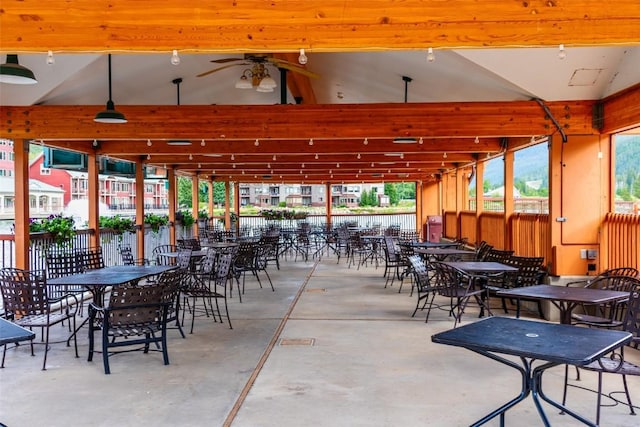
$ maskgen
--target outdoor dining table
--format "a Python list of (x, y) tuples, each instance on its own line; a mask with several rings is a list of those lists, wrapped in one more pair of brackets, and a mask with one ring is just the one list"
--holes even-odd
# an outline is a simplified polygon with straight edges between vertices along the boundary
[[(522, 377), (522, 386), (521, 393), (511, 400), (472, 424), (472, 426), (479, 426), (500, 415), (500, 426), (504, 426), (505, 412), (531, 394), (539, 414), (545, 426), (550, 425), (539, 398), (589, 426), (597, 426), (585, 418), (546, 396), (542, 389), (542, 375), (549, 368), (564, 364), (584, 366), (631, 341), (632, 334), (623, 331), (588, 328), (582, 328), (566, 325), (502, 317), (490, 317), (460, 327), (433, 335), (432, 342), (465, 348), (504, 364), (518, 370)], [(507, 359), (499, 354), (517, 356), (521, 363), (517, 363), (516, 359)], [(535, 361), (542, 361), (540, 365), (533, 367)]]
[(418, 247), (414, 249), (414, 253), (421, 255), (423, 259), (430, 260), (442, 261), (451, 256), (462, 255), (474, 255), (475, 252), (468, 250), (454, 248), (448, 247)]
[[(622, 300), (629, 297), (629, 292), (578, 287), (572, 287), (558, 286), (542, 284), (542, 285), (529, 286), (499, 291), (496, 296), (508, 298), (513, 298), (519, 301), (521, 299), (548, 300), (558, 308), (560, 312), (560, 323), (567, 324), (571, 324), (571, 318), (572, 310), (577, 306), (581, 304), (593, 305)], [(519, 317), (520, 305), (518, 301), (516, 317)]]
[(476, 274), (480, 275), (485, 274), (492, 274), (504, 272), (514, 272), (518, 271), (518, 268), (497, 262), (489, 261), (453, 261), (451, 262), (442, 262), (445, 264), (463, 271), (470, 274)]
[[(239, 246), (239, 242), (209, 242), (207, 243), (201, 243), (201, 247), (205, 248), (222, 249), (231, 247), (235, 247)], [(241, 237), (240, 241), (245, 241), (245, 239)]]
[[(120, 265), (97, 269), (93, 269), (83, 272), (55, 278), (47, 279), (47, 285), (64, 286), (70, 286), (74, 287), (81, 286), (85, 287), (92, 295), (93, 303), (101, 306), (104, 302), (104, 295), (106, 288), (132, 282), (137, 282), (144, 278), (157, 275), (177, 267), (173, 266), (149, 265)], [(89, 321), (88, 317), (74, 332), (67, 341), (69, 342), (72, 337)]]
[(30, 340), (35, 338), (35, 333), (32, 331), (22, 327), (7, 320), (0, 317), (0, 346), (5, 344), (14, 343)]
[(425, 242), (409, 242), (408, 244), (413, 247), (416, 248), (449, 248), (456, 247), (460, 244), (459, 243), (453, 242), (434, 242), (429, 241)]

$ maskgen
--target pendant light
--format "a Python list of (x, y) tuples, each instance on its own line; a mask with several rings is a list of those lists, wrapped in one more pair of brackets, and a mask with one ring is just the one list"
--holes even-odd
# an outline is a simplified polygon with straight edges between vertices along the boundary
[(96, 114), (94, 121), (101, 123), (127, 123), (126, 117), (121, 113), (115, 110), (114, 102), (112, 100), (111, 75), (111, 54), (108, 54), (108, 76), (109, 94), (109, 98), (106, 105), (106, 109)]
[(18, 54), (6, 54), (6, 63), (0, 65), (0, 83), (17, 84), (36, 84), (37, 82), (33, 72), (29, 69), (23, 66), (18, 63)]

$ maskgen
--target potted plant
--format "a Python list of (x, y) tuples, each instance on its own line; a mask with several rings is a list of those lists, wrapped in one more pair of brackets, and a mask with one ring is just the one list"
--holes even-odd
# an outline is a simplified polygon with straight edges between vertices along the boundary
[(185, 228), (189, 228), (195, 223), (195, 219), (192, 214), (191, 211), (187, 210), (176, 211), (176, 222), (180, 222)]
[(41, 219), (30, 219), (29, 230), (31, 232), (42, 232), (49, 233), (56, 245), (63, 246), (69, 242), (75, 235), (75, 220), (71, 217), (67, 217), (59, 214), (57, 215), (50, 215), (49, 217)]
[(168, 225), (168, 215), (161, 215), (150, 213), (146, 214), (144, 218), (144, 223), (150, 226), (151, 230), (155, 233), (159, 232), (160, 227)]
[(106, 228), (111, 229), (114, 234), (121, 235), (126, 232), (135, 232), (135, 224), (133, 219), (127, 217), (123, 217), (119, 215), (115, 215), (110, 217), (100, 216), (99, 220), (99, 224), (101, 228)]

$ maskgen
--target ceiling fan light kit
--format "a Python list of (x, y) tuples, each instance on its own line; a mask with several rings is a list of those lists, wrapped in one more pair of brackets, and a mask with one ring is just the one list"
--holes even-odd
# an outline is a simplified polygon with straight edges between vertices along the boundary
[(23, 66), (18, 63), (18, 54), (7, 54), (6, 59), (6, 63), (0, 65), (0, 83), (17, 84), (36, 84), (37, 82), (33, 72), (29, 69)]

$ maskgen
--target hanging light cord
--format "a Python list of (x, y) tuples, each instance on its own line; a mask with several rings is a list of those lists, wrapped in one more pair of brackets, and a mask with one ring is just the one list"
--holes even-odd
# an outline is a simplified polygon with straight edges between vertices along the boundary
[(112, 84), (111, 65), (111, 54), (108, 54), (108, 83), (109, 97), (109, 101), (112, 102)]

